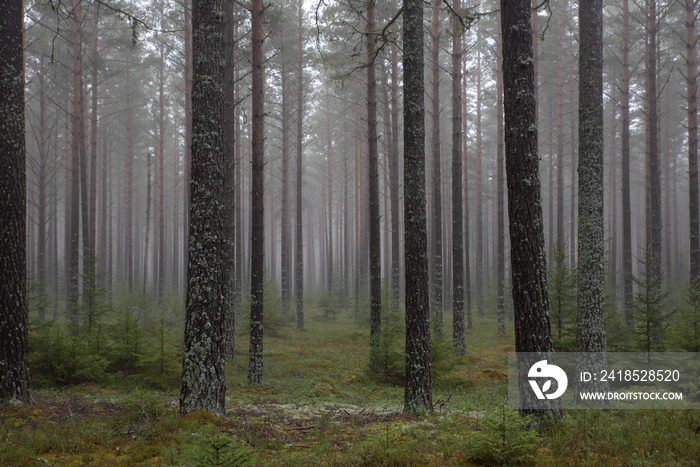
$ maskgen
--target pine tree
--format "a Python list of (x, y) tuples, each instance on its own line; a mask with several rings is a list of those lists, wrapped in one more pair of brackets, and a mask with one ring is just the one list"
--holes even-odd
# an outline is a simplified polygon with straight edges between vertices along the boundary
[(651, 248), (642, 248), (642, 255), (637, 260), (641, 271), (639, 277), (633, 277), (634, 283), (638, 286), (638, 291), (635, 295), (633, 304), (635, 325), (634, 330), (636, 337), (638, 349), (645, 352), (664, 351), (663, 337), (664, 331), (668, 324), (662, 324), (667, 316), (665, 305), (670, 292), (663, 289), (664, 275), (662, 269), (656, 265), (657, 257), (651, 253)]
[(252, 107), (253, 111), (252, 128), (252, 153), (251, 210), (251, 303), (249, 361), (248, 380), (249, 384), (261, 384), (263, 376), (263, 343), (264, 277), (264, 124), (264, 81), (263, 32), (262, 28), (263, 12), (262, 0), (253, 0), (251, 5), (252, 67)]
[[(503, 62), (505, 129), (505, 149), (511, 248), (512, 281), (515, 323), (516, 352), (537, 352), (541, 358), (551, 357), (553, 350), (549, 314), (549, 309), (540, 190), (536, 112), (530, 0), (501, 1), (503, 44)], [(527, 392), (521, 391), (521, 406), (541, 408), (536, 413), (537, 417), (558, 416), (562, 413), (559, 403), (551, 400), (535, 401)], [(528, 369), (535, 362), (523, 362)], [(527, 408), (520, 413), (532, 413)]]
[(28, 352), (26, 250), (26, 149), (25, 136), (23, 32), (24, 27), (23, 4), (21, 0), (5, 1), (0, 26), (0, 125), (3, 132), (0, 142), (0, 154), (4, 163), (0, 172), (0, 389), (0, 405), (18, 402), (30, 403), (28, 363)]
[(425, 114), (423, 68), (423, 6), (421, 0), (406, 0), (404, 4), (403, 20), (404, 116), (404, 195), (405, 242), (406, 328), (406, 376), (404, 412), (412, 415), (432, 411), (430, 345), (430, 318), (427, 255), (425, 172)]
[(225, 414), (225, 369), (224, 336), (226, 307), (225, 290), (229, 285), (226, 240), (226, 155), (223, 149), (224, 91), (224, 16), (222, 0), (194, 0), (193, 5), (193, 51), (194, 61), (192, 94), (193, 114), (190, 195), (189, 236), (184, 350), (179, 412), (185, 413), (195, 410), (203, 410), (220, 415)]

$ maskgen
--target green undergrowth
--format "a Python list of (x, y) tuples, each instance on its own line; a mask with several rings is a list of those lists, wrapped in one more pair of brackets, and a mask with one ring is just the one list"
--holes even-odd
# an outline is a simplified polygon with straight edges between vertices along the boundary
[[(356, 322), (353, 311), (328, 313), (328, 299), (307, 310), (306, 329), (296, 330), (293, 323), (279, 323), (275, 332), (265, 336), (264, 385), (252, 387), (247, 385), (247, 326), (236, 329), (236, 356), (227, 365), (227, 413), (224, 418), (197, 411), (181, 417), (178, 412), (178, 382), (179, 352), (174, 344), (158, 353), (158, 320), (139, 321), (139, 336), (129, 324), (132, 338), (117, 372), (113, 347), (104, 347), (104, 362), (87, 361), (102, 368), (100, 376), (77, 384), (67, 381), (51, 384), (48, 378), (34, 380), (34, 405), (0, 407), (0, 465), (228, 465), (395, 465), (592, 465), (697, 465), (700, 460), (700, 411), (569, 411), (543, 433), (525, 429), (528, 422), (506, 407), (507, 353), (514, 351), (512, 323), (508, 323), (507, 336), (496, 336), (496, 319), (474, 320), (474, 329), (467, 331), (468, 356), (453, 357), (448, 339), (435, 340), (433, 391), (434, 415), (413, 418), (402, 414), (403, 388), (400, 369), (402, 330), (387, 344), (394, 374), (378, 376), (368, 372), (369, 330), (363, 321)], [(114, 345), (119, 335), (125, 336), (129, 316), (116, 314), (118, 318), (106, 323), (104, 344)], [(46, 351), (32, 361), (36, 372), (61, 370)], [(161, 342), (175, 342), (180, 331), (176, 315), (162, 328)], [(61, 361), (79, 360), (67, 341), (59, 346)], [(162, 370), (171, 376), (155, 384), (142, 379), (157, 374)], [(35, 341), (33, 349), (56, 338), (58, 331), (50, 329), (43, 335), (48, 341)], [(450, 311), (445, 312), (444, 335), (451, 336)], [(143, 351), (130, 352), (135, 341)], [(96, 369), (84, 368), (86, 377)]]

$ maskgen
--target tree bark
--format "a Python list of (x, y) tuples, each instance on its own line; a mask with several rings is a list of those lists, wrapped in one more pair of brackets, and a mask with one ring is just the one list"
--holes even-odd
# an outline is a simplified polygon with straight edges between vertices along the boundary
[(425, 123), (423, 67), (423, 6), (420, 0), (405, 0), (403, 17), (404, 119), (404, 184), (405, 260), (406, 304), (406, 375), (404, 412), (410, 414), (432, 412), (430, 345), (430, 313), (427, 262), (426, 204), (425, 181)]
[[(553, 350), (549, 317), (549, 306), (538, 167), (536, 103), (534, 97), (534, 71), (530, 14), (530, 0), (501, 1), (503, 44), (503, 66), (505, 125), (505, 147), (510, 229), (513, 299), (515, 310), (516, 352), (536, 352), (545, 357), (551, 357)], [(543, 409), (535, 411), (538, 417), (561, 415), (560, 405), (551, 400), (540, 401), (532, 400), (527, 392), (521, 391), (521, 404), (526, 402), (528, 406)]]
[(622, 218), (623, 281), (624, 313), (625, 325), (630, 328), (634, 326), (633, 297), (632, 254), (631, 194), (630, 181), (630, 90), (629, 81), (630, 77), (629, 58), (630, 41), (629, 36), (629, 0), (622, 0), (622, 74), (620, 87), (621, 137)]
[(153, 221), (156, 225), (154, 239), (157, 239), (157, 262), (154, 262), (154, 266), (157, 270), (155, 285), (155, 296), (156, 302), (159, 306), (162, 302), (165, 280), (165, 206), (165, 177), (164, 173), (165, 169), (165, 121), (166, 117), (165, 112), (165, 56), (164, 45), (160, 44), (160, 58), (158, 72), (159, 102), (158, 143), (158, 152), (157, 156), (158, 170), (157, 195), (156, 194), (157, 210), (157, 222)]
[[(464, 311), (464, 263), (463, 232), (462, 167), (462, 90), (461, 86), (462, 78), (461, 70), (462, 60), (462, 26), (458, 17), (452, 17), (452, 24), (452, 149), (452, 236), (453, 316), (453, 346), (457, 355), (466, 355), (467, 351), (465, 334)], [(461, 10), (461, 0), (453, 0), (453, 8), (456, 12)]]
[[(579, 39), (579, 173), (578, 204), (579, 219), (578, 228), (577, 342), (577, 351), (582, 353), (605, 352), (606, 344), (604, 311), (605, 283), (604, 200), (604, 146), (603, 123), (603, 33), (602, 0), (581, 0), (579, 4), (580, 32)], [(592, 368), (604, 369), (599, 366), (605, 360), (593, 359), (597, 365)]]
[(283, 322), (287, 322), (290, 308), (290, 267), (291, 263), (290, 258), (290, 249), (291, 245), (290, 236), (290, 194), (289, 183), (290, 173), (289, 166), (290, 144), (290, 131), (291, 127), (289, 107), (289, 92), (288, 85), (289, 75), (286, 63), (283, 62), (281, 66), (282, 122), (282, 184), (281, 227), (281, 313)]
[(0, 122), (3, 133), (0, 143), (0, 152), (3, 156), (3, 168), (0, 172), (0, 273), (3, 277), (0, 281), (0, 406), (20, 402), (26, 404), (31, 403), (29, 391), (27, 301), (26, 212), (26, 162), (23, 40), (24, 34), (23, 1), (13, 0), (5, 3), (0, 25)]
[(222, 138), (224, 109), (224, 16), (222, 0), (194, 0), (193, 5), (193, 53), (194, 61), (192, 95), (192, 140), (188, 260), (184, 349), (180, 402), (180, 413), (185, 413), (195, 410), (204, 410), (217, 415), (225, 414), (225, 388), (224, 322), (226, 308), (225, 289), (228, 285), (225, 211), (226, 179), (225, 168), (226, 164)]
[(249, 363), (248, 380), (249, 384), (261, 384), (263, 376), (263, 318), (264, 252), (264, 115), (263, 27), (262, 22), (263, 11), (262, 0), (252, 0), (251, 7), (252, 67), (252, 144), (251, 223), (251, 301)]
[(367, 47), (366, 51), (367, 63), (367, 94), (368, 154), (370, 241), (370, 367), (371, 371), (377, 370), (379, 363), (377, 359), (381, 334), (381, 251), (379, 197), (378, 155), (377, 140), (376, 82), (374, 56), (375, 52), (375, 38), (374, 34), (375, 22), (375, 0), (367, 0)]
[(73, 0), (72, 45), (72, 90), (71, 113), (71, 153), (70, 176), (70, 247), (69, 251), (70, 263), (69, 275), (68, 314), (72, 329), (72, 334), (77, 334), (79, 323), (79, 294), (80, 282), (79, 269), (80, 255), (79, 251), (80, 207), (79, 191), (80, 185), (79, 173), (80, 167), (80, 155), (83, 129), (82, 120), (82, 94), (83, 88), (82, 84), (81, 37), (80, 27), (81, 17), (81, 7), (80, 0)]
[(225, 357), (231, 359), (235, 354), (235, 324), (236, 319), (235, 294), (236, 267), (235, 263), (236, 257), (234, 234), (235, 230), (235, 138), (236, 134), (235, 111), (235, 61), (234, 52), (235, 48), (234, 25), (234, 0), (224, 0), (224, 15), (225, 47), (224, 58), (225, 62), (224, 73), (224, 97), (223, 142), (225, 165), (226, 206), (225, 210), (227, 263), (228, 281), (225, 291)]
[(432, 229), (431, 256), (433, 263), (433, 291), (431, 299), (433, 318), (433, 328), (437, 335), (442, 335), (443, 312), (442, 305), (443, 285), (442, 224), (441, 173), (441, 163), (440, 104), (439, 87), (440, 75), (439, 50), (440, 22), (439, 12), (442, 4), (442, 0), (432, 0), (431, 59), (431, 102), (432, 106), (431, 117), (431, 123), (432, 189), (432, 212), (431, 221)]
[(392, 138), (391, 151), (389, 155), (390, 187), (391, 231), (391, 273), (392, 295), (392, 307), (394, 312), (398, 312), (400, 297), (400, 243), (399, 182), (399, 145), (398, 141), (399, 135), (399, 112), (398, 93), (399, 85), (397, 47), (396, 42), (391, 43), (391, 74), (392, 78), (391, 91), (391, 134)]
[[(504, 194), (504, 152), (503, 129), (503, 57), (500, 11), (498, 15), (499, 27), (497, 45), (498, 62), (497, 73), (497, 166), (497, 182), (497, 255), (497, 332), (500, 336), (505, 334), (505, 232), (504, 211), (505, 205)], [(482, 307), (483, 305), (483, 283), (482, 285)]]
[(698, 176), (698, 119), (696, 51), (695, 46), (697, 39), (695, 31), (695, 25), (697, 17), (697, 0), (686, 0), (686, 71), (688, 135), (689, 185), (689, 220), (690, 226), (689, 230), (690, 246), (690, 276), (693, 283), (700, 283), (700, 202)]
[(645, 63), (646, 87), (645, 92), (647, 108), (646, 114), (647, 120), (647, 149), (649, 184), (649, 205), (647, 223), (647, 229), (650, 235), (646, 242), (650, 246), (651, 258), (651, 278), (658, 278), (662, 273), (662, 231), (660, 167), (658, 141), (658, 93), (657, 70), (657, 41), (658, 37), (657, 8), (657, 0), (647, 0), (646, 24), (647, 42), (645, 57)]
[(304, 283), (303, 236), (302, 175), (303, 169), (302, 161), (303, 145), (303, 94), (304, 90), (303, 63), (303, 23), (302, 0), (298, 1), (298, 41), (297, 64), (297, 127), (296, 162), (296, 238), (295, 261), (295, 297), (297, 321), (296, 327), (299, 329), (304, 329)]

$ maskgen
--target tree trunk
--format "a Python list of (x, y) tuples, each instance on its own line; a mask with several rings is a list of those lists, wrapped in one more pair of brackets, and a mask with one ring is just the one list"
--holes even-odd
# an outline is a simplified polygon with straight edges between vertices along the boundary
[(234, 4), (233, 0), (224, 0), (224, 15), (225, 43), (224, 58), (225, 62), (224, 73), (224, 90), (223, 145), (225, 164), (225, 190), (226, 206), (225, 211), (227, 263), (228, 281), (225, 291), (225, 357), (231, 359), (235, 357), (235, 325), (236, 318), (235, 293), (236, 267), (235, 263), (236, 257), (234, 234), (235, 230), (235, 140), (236, 131), (235, 114), (235, 67)]
[(126, 273), (129, 292), (133, 290), (134, 261), (133, 252), (133, 160), (134, 156), (133, 147), (133, 121), (131, 107), (130, 64), (127, 64), (126, 81), (126, 143), (127, 147), (125, 199), (125, 234), (124, 252)]
[(302, 177), (303, 165), (302, 167), (303, 139), (303, 94), (304, 90), (303, 63), (303, 50), (304, 46), (302, 20), (303, 22), (302, 1), (298, 1), (298, 42), (297, 65), (297, 124), (296, 165), (296, 246), (295, 253), (296, 257), (295, 262), (295, 292), (297, 323), (297, 329), (304, 329), (304, 285), (303, 234)]
[(391, 91), (391, 132), (392, 142), (389, 157), (391, 213), (391, 279), (392, 301), (392, 311), (397, 313), (399, 309), (400, 293), (400, 243), (399, 182), (399, 146), (398, 142), (399, 132), (399, 114), (398, 93), (399, 85), (397, 49), (397, 43), (391, 42), (391, 74), (392, 78)]
[(403, 15), (404, 124), (404, 184), (405, 260), (406, 304), (406, 375), (404, 412), (410, 414), (432, 412), (430, 344), (430, 315), (427, 262), (426, 205), (425, 180), (425, 123), (423, 67), (423, 6), (420, 0), (405, 0)]
[[(452, 34), (453, 38), (452, 49), (452, 236), (453, 316), (453, 343), (456, 354), (463, 355), (467, 353), (464, 318), (464, 262), (463, 234), (462, 171), (462, 90), (461, 86), (462, 76), (461, 72), (462, 56), (462, 26), (458, 17), (452, 17)], [(453, 8), (456, 12), (461, 10), (461, 0), (453, 0)]]
[[(327, 88), (326, 100), (327, 98), (327, 113), (326, 117), (327, 131), (327, 171), (327, 191), (328, 205), (327, 218), (328, 222), (327, 231), (327, 262), (327, 289), (329, 296), (332, 294), (333, 282), (333, 270), (334, 266), (333, 259), (333, 194), (333, 142), (331, 134), (331, 130), (330, 115), (331, 111), (330, 100), (330, 95)], [(375, 123), (376, 121), (376, 111), (375, 113)]]
[[(556, 181), (557, 185), (556, 200), (556, 223), (555, 242), (564, 244), (565, 240), (564, 229), (564, 178), (563, 174), (564, 168), (564, 108), (563, 95), (564, 53), (563, 46), (564, 42), (563, 17), (566, 11), (566, 3), (562, 0), (557, 1), (558, 8), (557, 17), (557, 66), (556, 99), (557, 114), (556, 123), (557, 130), (556, 147)], [(563, 266), (563, 257), (556, 265), (558, 272)], [(571, 240), (573, 243), (573, 236)]]
[(626, 327), (634, 327), (633, 294), (632, 257), (631, 192), (630, 183), (630, 90), (629, 81), (630, 77), (629, 58), (630, 41), (629, 36), (629, 0), (622, 0), (622, 75), (620, 87), (621, 137), (621, 166), (622, 188), (622, 234), (624, 301), (624, 315)]
[[(39, 57), (40, 63), (40, 68), (37, 78), (39, 82), (39, 165), (38, 169), (39, 171), (37, 183), (38, 187), (38, 204), (37, 208), (38, 214), (37, 224), (38, 230), (37, 253), (37, 281), (38, 293), (41, 298), (46, 297), (47, 267), (46, 247), (47, 247), (46, 229), (47, 221), (47, 167), (49, 138), (46, 115), (47, 105), (46, 85), (44, 59), (43, 55)], [(38, 313), (38, 317), (41, 322), (45, 321), (46, 315), (46, 311), (42, 299), (39, 304)], [(57, 296), (53, 299), (57, 302)]]
[(375, 38), (374, 34), (375, 22), (375, 0), (367, 0), (367, 47), (366, 51), (367, 63), (367, 119), (369, 195), (370, 269), (370, 371), (377, 370), (379, 365), (378, 356), (381, 333), (381, 307), (382, 303), (381, 288), (381, 245), (379, 201), (379, 185), (378, 162), (377, 133), (376, 87), (375, 65), (374, 61), (375, 49)]
[[(503, 61), (506, 169), (508, 190), (513, 294), (515, 309), (516, 352), (537, 352), (544, 358), (551, 357), (553, 349), (549, 319), (549, 308), (546, 267), (538, 166), (536, 106), (534, 96), (534, 73), (530, 11), (530, 0), (505, 1), (501, 0), (503, 44)], [(543, 401), (533, 400), (528, 392), (520, 391), (521, 403), (544, 410), (521, 410), (521, 413), (536, 413), (537, 417), (554, 416), (560, 415), (561, 409), (557, 401), (547, 400)], [(530, 362), (522, 362), (528, 368)]]
[(158, 73), (159, 99), (158, 154), (158, 171), (157, 194), (156, 198), (157, 204), (157, 219), (155, 237), (157, 240), (157, 262), (154, 262), (154, 268), (157, 267), (157, 271), (155, 285), (156, 289), (155, 298), (158, 305), (162, 303), (165, 280), (165, 183), (165, 177), (164, 173), (165, 167), (164, 159), (165, 147), (165, 98), (164, 94), (165, 86), (165, 79), (164, 74), (165, 60), (164, 45), (160, 45), (160, 59)]
[(73, 13), (72, 46), (73, 59), (72, 78), (71, 127), (71, 154), (70, 177), (70, 247), (69, 252), (70, 262), (69, 277), (70, 283), (68, 299), (68, 316), (72, 327), (71, 331), (74, 335), (78, 333), (79, 317), (79, 291), (80, 285), (79, 267), (80, 255), (79, 251), (80, 221), (79, 213), (80, 205), (79, 193), (80, 183), (79, 175), (80, 163), (80, 155), (83, 129), (82, 120), (82, 82), (81, 39), (80, 25), (81, 19), (81, 7), (80, 0), (73, 0)]
[(189, 228), (188, 230), (190, 211), (190, 192), (192, 144), (192, 108), (193, 64), (193, 35), (192, 14), (193, 0), (184, 0), (184, 17), (185, 21), (184, 42), (184, 69), (185, 93), (184, 97), (185, 107), (184, 163), (183, 172), (184, 189), (183, 206), (183, 224), (185, 227), (183, 230), (183, 264), (189, 264)]
[[(477, 310), (477, 317), (484, 318), (483, 289), (483, 231), (484, 227), (483, 216), (483, 202), (482, 153), (482, 81), (481, 52), (477, 49), (477, 75), (476, 130), (476, 142), (475, 163), (474, 167), (476, 178), (475, 182), (476, 208), (476, 223), (475, 227), (476, 233), (475, 258), (475, 287)], [(498, 135), (502, 135), (502, 125), (501, 130), (497, 130)], [(502, 118), (497, 115), (497, 123)]]
[(286, 64), (283, 62), (281, 66), (282, 122), (282, 178), (281, 233), (281, 313), (283, 322), (287, 322), (290, 308), (290, 249), (291, 245), (290, 236), (290, 216), (289, 212), (290, 206), (289, 174), (290, 132), (291, 127), (289, 107), (289, 92), (288, 85), (289, 75)]
[(204, 410), (217, 415), (225, 415), (225, 388), (224, 321), (226, 308), (225, 289), (228, 285), (225, 209), (226, 175), (224, 168), (226, 163), (222, 137), (224, 109), (224, 14), (221, 0), (194, 0), (193, 5), (193, 54), (194, 60), (192, 96), (192, 140), (188, 260), (184, 349), (180, 402), (180, 413), (185, 413), (196, 410)]
[[(578, 246), (577, 325), (577, 353), (601, 353), (606, 351), (605, 318), (604, 314), (605, 280), (604, 201), (604, 146), (603, 123), (603, 35), (602, 0), (582, 0), (579, 4), (580, 32), (579, 43), (579, 131)], [(599, 371), (604, 370), (605, 358), (582, 357), (578, 362), (579, 369), (593, 368)], [(608, 384), (599, 382), (592, 386), (604, 390)]]
[(264, 108), (263, 31), (262, 19), (263, 13), (262, 0), (252, 0), (251, 18), (252, 56), (252, 142), (251, 225), (251, 299), (249, 363), (248, 380), (249, 384), (262, 384), (263, 370), (263, 302), (264, 270)]
[(497, 43), (498, 64), (497, 71), (497, 169), (497, 243), (497, 332), (500, 336), (505, 334), (505, 232), (504, 211), (505, 205), (504, 194), (504, 153), (503, 130), (503, 61), (502, 34), (500, 26), (501, 19), (499, 12), (498, 17), (499, 27)]
[(686, 61), (688, 137), (689, 183), (689, 196), (690, 250), (690, 275), (692, 283), (698, 283), (700, 279), (700, 206), (698, 175), (698, 119), (696, 51), (695, 46), (697, 39), (695, 31), (695, 25), (697, 17), (697, 0), (686, 0)]
[(3, 15), (0, 21), (0, 117), (0, 127), (4, 130), (0, 142), (0, 152), (3, 156), (3, 168), (0, 172), (0, 273), (2, 277), (0, 281), (0, 378), (0, 405), (4, 406), (13, 403), (31, 404), (29, 389), (28, 352), (28, 323), (26, 236), (26, 163), (23, 38), (24, 34), (23, 1), (13, 0), (4, 3)]
[(151, 165), (152, 154), (147, 154), (147, 185), (146, 208), (146, 219), (145, 242), (143, 260), (143, 274), (142, 297), (142, 310), (145, 316), (146, 315), (148, 306), (147, 299), (148, 270), (149, 258), (150, 221), (151, 211), (152, 188)]
[[(472, 319), (471, 273), (470, 248), (470, 218), (469, 195), (469, 179), (467, 142), (467, 138), (463, 138), (463, 153), (464, 165), (463, 169), (464, 175), (464, 223), (464, 264), (465, 268), (464, 283), (466, 307), (466, 328), (471, 330), (473, 326)], [(462, 101), (462, 110), (463, 116), (467, 117), (467, 101), (466, 96), (467, 82), (466, 59), (462, 64), (462, 76), (463, 78), (462, 91), (465, 95)], [(468, 134), (468, 127), (467, 118), (463, 118), (463, 134)]]
[(443, 317), (442, 302), (443, 286), (442, 226), (441, 173), (441, 164), (440, 104), (439, 87), (440, 73), (439, 52), (440, 18), (439, 14), (442, 0), (432, 0), (431, 61), (432, 78), (431, 83), (431, 102), (432, 106), (431, 119), (432, 130), (431, 139), (432, 171), (432, 180), (431, 184), (432, 190), (432, 240), (431, 244), (432, 252), (431, 256), (433, 263), (433, 291), (432, 298), (433, 328), (437, 335), (442, 335), (442, 327)]
[(648, 135), (647, 150), (649, 177), (649, 216), (647, 220), (647, 224), (650, 235), (646, 242), (650, 245), (652, 271), (650, 276), (657, 279), (662, 273), (662, 231), (660, 166), (658, 144), (658, 103), (657, 68), (657, 40), (658, 28), (656, 8), (656, 0), (647, 0), (647, 23), (646, 27), (647, 35), (647, 46), (645, 56), (646, 77), (647, 131)]

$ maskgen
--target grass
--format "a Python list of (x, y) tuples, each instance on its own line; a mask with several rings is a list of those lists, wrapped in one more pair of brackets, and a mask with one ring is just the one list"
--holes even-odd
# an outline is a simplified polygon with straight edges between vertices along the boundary
[[(433, 380), (435, 415), (419, 418), (402, 416), (403, 388), (399, 381), (373, 380), (367, 373), (369, 330), (341, 312), (333, 319), (325, 319), (323, 309), (309, 309), (306, 330), (298, 331), (290, 323), (265, 339), (265, 383), (258, 387), (247, 386), (247, 329), (237, 329), (235, 359), (227, 364), (227, 416), (219, 418), (199, 411), (180, 417), (177, 412), (178, 387), (173, 386), (161, 391), (129, 388), (117, 385), (82, 385), (58, 389), (33, 388), (35, 405), (0, 407), (0, 465), (292, 465), (607, 465), (611, 466), (696, 465), (700, 462), (700, 411), (570, 411), (546, 432), (538, 433), (523, 429), (524, 421), (505, 406), (507, 353), (514, 350), (512, 325), (505, 336), (495, 336), (495, 319), (475, 320), (475, 329), (467, 332), (468, 357), (441, 356), (440, 370)], [(445, 324), (445, 335), (451, 335), (449, 318)]]

